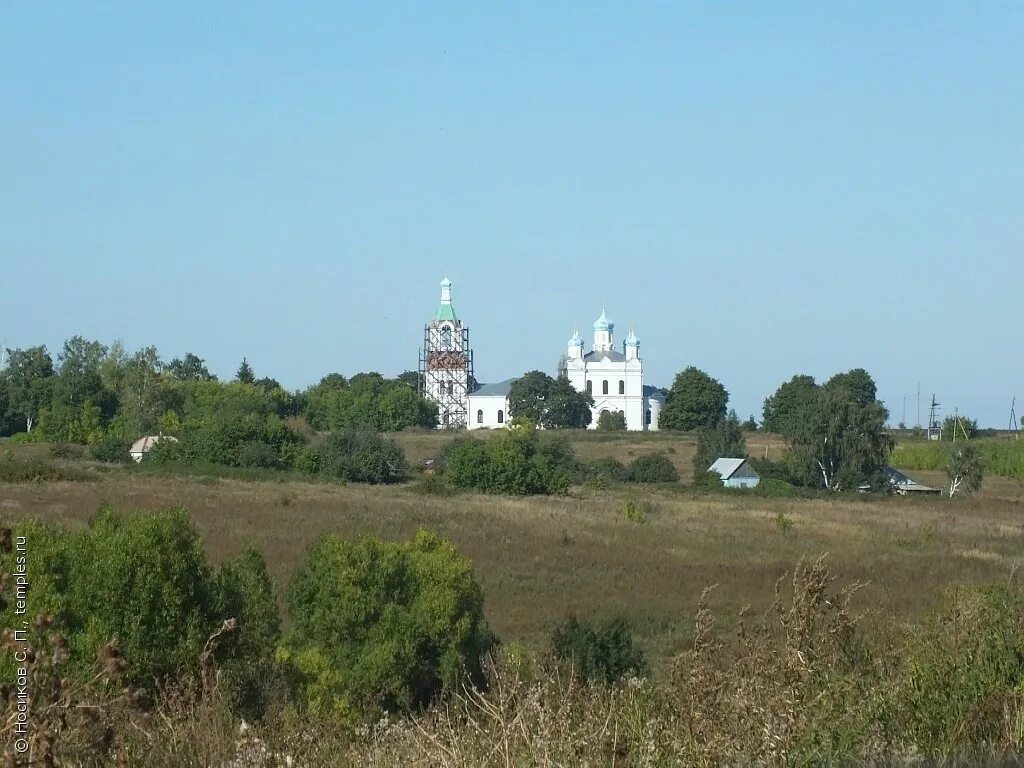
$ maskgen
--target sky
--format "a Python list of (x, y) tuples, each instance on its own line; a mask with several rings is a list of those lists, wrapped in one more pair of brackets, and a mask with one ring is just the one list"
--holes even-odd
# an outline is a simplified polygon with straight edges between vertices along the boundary
[(760, 414), (763, 399), (797, 372), (824, 378), (860, 366), (872, 373), (895, 422), (916, 423), (918, 384), (925, 420), (930, 396), (993, 427), (1006, 427), (1013, 395), (1024, 412), (1024, 44), (1024, 3), (1006, 0), (950, 2), (384, 3), (49, 2), (2, 0), (0, 21), (0, 344), (12, 348), (44, 343), (55, 353), (69, 335), (158, 347), (165, 360), (194, 351), (220, 376), (231, 377), (242, 358), (289, 388), (306, 387), (331, 371), (396, 373), (416, 367), (423, 326), (437, 309), (440, 278), (450, 275), (456, 310), (470, 329), (479, 381), (498, 381), (536, 368), (552, 373), (575, 324), (586, 336), (604, 305), (622, 340), (631, 324), (641, 341), (646, 383), (669, 387), (676, 372), (695, 364), (723, 382), (739, 415)]

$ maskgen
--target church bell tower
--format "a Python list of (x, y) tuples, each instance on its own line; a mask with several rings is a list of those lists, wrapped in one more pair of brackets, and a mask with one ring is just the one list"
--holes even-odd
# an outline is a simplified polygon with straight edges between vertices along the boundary
[(473, 355), (469, 343), (469, 331), (457, 317), (451, 299), (451, 282), (446, 275), (440, 284), (441, 301), (433, 320), (424, 327), (423, 342), (419, 357), (420, 386), (422, 395), (438, 405), (438, 428), (468, 427), (468, 401), (473, 379)]

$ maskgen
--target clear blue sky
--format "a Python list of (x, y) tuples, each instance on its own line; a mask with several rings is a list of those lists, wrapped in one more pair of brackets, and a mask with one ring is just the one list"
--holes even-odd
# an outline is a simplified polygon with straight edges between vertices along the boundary
[(457, 311), (471, 327), (479, 379), (492, 382), (536, 368), (552, 371), (575, 322), (587, 333), (604, 302), (622, 334), (634, 323), (652, 384), (668, 386), (676, 372), (693, 363), (723, 381), (740, 416), (759, 412), (763, 398), (796, 372), (820, 377), (861, 365), (874, 375), (896, 421), (916, 419), (915, 386), (995, 427), (1007, 424), (1011, 394), (1024, 399), (1024, 44), (1024, 2), (804, 3), (727, 2), (446, 4), (40, 2), (6, 0), (0, 6), (0, 255), (3, 286), (0, 344), (58, 346), (71, 334), (159, 347), (165, 359), (194, 350), (220, 375), (231, 376), (244, 354), (258, 371), (297, 389), (332, 371), (376, 370), (392, 375), (415, 365), (423, 324), (435, 312), (441, 276), (451, 275)]

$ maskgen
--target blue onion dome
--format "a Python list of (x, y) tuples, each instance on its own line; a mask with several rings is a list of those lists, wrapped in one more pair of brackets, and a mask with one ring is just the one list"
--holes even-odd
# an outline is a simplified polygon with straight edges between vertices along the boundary
[(574, 329), (573, 333), (569, 341), (569, 346), (583, 346), (584, 343), (578, 329)]
[(601, 315), (594, 323), (594, 331), (608, 331), (614, 329), (614, 324), (607, 316), (604, 308), (603, 307)]
[(632, 328), (631, 328), (627, 337), (624, 344), (628, 347), (639, 347), (639, 340)]
[(440, 287), (445, 288), (451, 288), (452, 283), (446, 275), (440, 283)]

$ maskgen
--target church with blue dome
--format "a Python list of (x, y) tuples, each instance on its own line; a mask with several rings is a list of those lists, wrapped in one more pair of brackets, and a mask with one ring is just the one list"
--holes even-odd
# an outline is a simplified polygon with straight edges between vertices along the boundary
[[(451, 282), (446, 276), (441, 284), (441, 302), (433, 320), (426, 327), (420, 360), (424, 394), (439, 406), (439, 427), (501, 428), (508, 424), (508, 395), (514, 378), (493, 384), (476, 385), (473, 375), (473, 353), (469, 346), (468, 330), (457, 317), (451, 299)], [(588, 352), (580, 332), (576, 329), (570, 338), (560, 371), (578, 391), (588, 392), (593, 398), (591, 429), (596, 428), (602, 413), (622, 413), (628, 431), (655, 431), (665, 398), (661, 391), (644, 383), (644, 366), (639, 339), (631, 328), (620, 346), (615, 340), (615, 325), (603, 308), (601, 314), (593, 324), (593, 342)]]
[(639, 340), (632, 328), (620, 346), (615, 343), (615, 325), (604, 309), (593, 325), (593, 342), (590, 350), (586, 352), (584, 341), (577, 329), (569, 340), (562, 371), (577, 390), (588, 392), (594, 399), (591, 428), (595, 429), (602, 412), (620, 413), (624, 415), (627, 430), (636, 431), (656, 430), (661, 409), (666, 400), (658, 388), (644, 384), (643, 365)]

